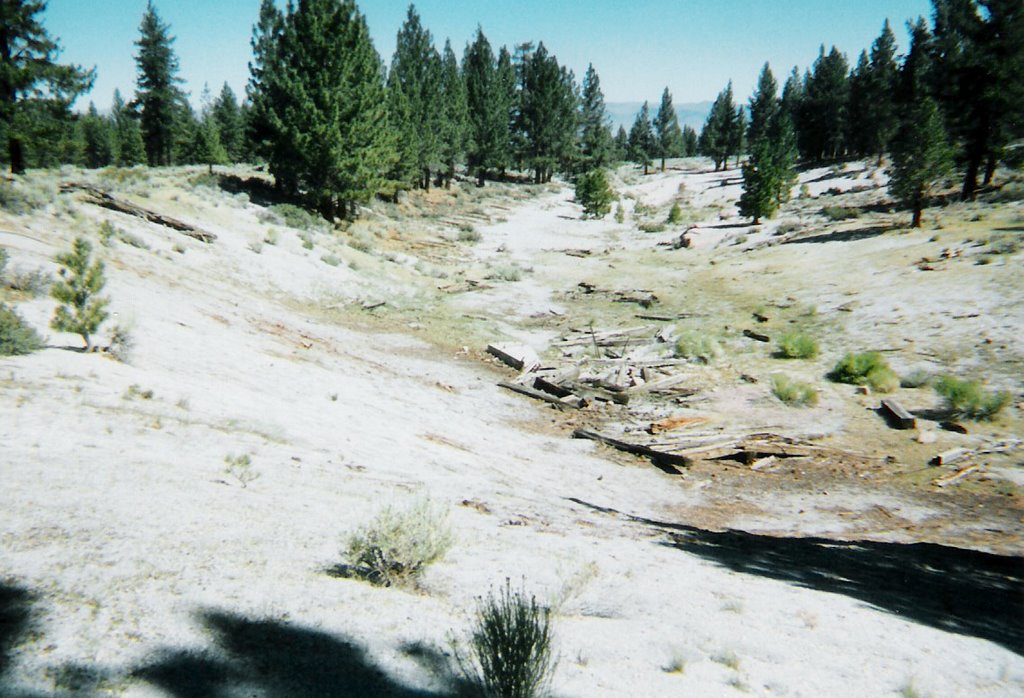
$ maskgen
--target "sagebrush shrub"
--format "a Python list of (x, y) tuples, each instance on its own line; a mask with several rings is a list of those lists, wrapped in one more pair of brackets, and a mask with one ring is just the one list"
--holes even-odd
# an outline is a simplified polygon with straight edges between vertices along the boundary
[(28, 354), (43, 347), (42, 340), (36, 331), (22, 319), (20, 315), (12, 308), (6, 304), (0, 303), (0, 355), (7, 356)]
[(492, 593), (480, 603), (470, 637), (468, 657), (456, 649), (456, 659), (461, 669), (486, 698), (532, 698), (543, 694), (549, 683), (554, 669), (550, 610), (539, 605), (534, 597), (521, 590), (513, 591), (507, 579), (504, 588), (496, 595)]
[(818, 403), (818, 393), (812, 385), (796, 381), (782, 374), (773, 374), (771, 378), (772, 393), (786, 405), (798, 407), (813, 406)]
[(672, 225), (677, 225), (683, 222), (683, 212), (678, 202), (674, 202), (668, 215), (667, 222)]
[(423, 498), (404, 510), (388, 506), (381, 510), (372, 521), (348, 537), (343, 550), (344, 556), (360, 575), (374, 583), (388, 586), (414, 582), (428, 565), (440, 560), (452, 546), (453, 535), (447, 520), (448, 510)]
[(817, 342), (811, 337), (802, 333), (796, 332), (789, 332), (782, 335), (779, 340), (779, 348), (777, 353), (780, 358), (801, 359), (809, 359), (818, 356), (819, 348)]
[(942, 376), (935, 381), (934, 389), (944, 399), (949, 410), (955, 414), (967, 418), (977, 420), (991, 420), (1004, 408), (1009, 404), (1012, 395), (1007, 391), (985, 391), (980, 381), (959, 379), (952, 376)]
[(878, 351), (863, 353), (848, 353), (838, 362), (829, 376), (834, 381), (844, 383), (869, 386), (873, 391), (881, 393), (891, 392), (897, 389), (900, 384), (899, 378)]
[(709, 363), (718, 355), (719, 349), (718, 344), (715, 339), (704, 334), (693, 332), (684, 332), (677, 339), (674, 346), (674, 353), (676, 357), (696, 360), (702, 363)]

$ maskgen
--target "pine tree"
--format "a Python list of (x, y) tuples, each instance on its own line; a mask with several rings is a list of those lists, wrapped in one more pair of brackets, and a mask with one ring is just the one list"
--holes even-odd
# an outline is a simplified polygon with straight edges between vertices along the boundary
[(444, 166), (439, 173), (439, 183), (448, 187), (455, 175), (456, 168), (463, 160), (466, 150), (466, 142), (468, 135), (468, 108), (465, 84), (460, 74), (457, 59), (449, 41), (446, 41), (441, 61), (441, 96), (442, 114), (439, 138), (441, 159)]
[(805, 77), (799, 122), (805, 150), (804, 157), (818, 161), (841, 157), (846, 151), (846, 140), (849, 96), (848, 63), (844, 55), (833, 46), (827, 55), (822, 45), (811, 72)]
[(548, 53), (544, 44), (540, 43), (524, 64), (522, 84), (520, 91), (519, 123), (525, 138), (526, 162), (534, 171), (534, 183), (549, 182), (556, 167), (566, 165), (571, 157), (575, 142), (577, 101), (574, 82), (569, 71), (559, 66), (556, 58)]
[(613, 141), (613, 145), (614, 161), (623, 161), (629, 158), (629, 140), (627, 132), (624, 126), (620, 124)]
[(923, 208), (936, 187), (945, 181), (952, 168), (951, 152), (947, 142), (943, 120), (935, 101), (925, 93), (913, 107), (904, 111), (900, 127), (893, 140), (889, 188), (891, 193), (913, 210), (912, 227), (921, 227)]
[(849, 90), (847, 128), (846, 140), (849, 151), (855, 155), (862, 156), (871, 152), (870, 139), (872, 126), (869, 121), (869, 102), (872, 98), (871, 79), (871, 69), (867, 51), (865, 50), (860, 53), (857, 64), (851, 72), (848, 80)]
[(881, 33), (872, 46), (870, 61), (868, 88), (868, 98), (865, 102), (866, 111), (865, 134), (862, 138), (862, 143), (866, 153), (877, 154), (880, 164), (883, 153), (887, 151), (898, 124), (898, 117), (895, 104), (898, 70), (895, 37), (887, 20), (885, 20)]
[(236, 96), (226, 81), (211, 109), (211, 116), (216, 123), (220, 141), (223, 146), (229, 162), (234, 163), (243, 161), (245, 133), (243, 117)]
[(201, 97), (202, 110), (198, 119), (191, 112), (185, 121), (189, 124), (190, 134), (186, 145), (184, 160), (190, 164), (203, 164), (207, 165), (212, 175), (214, 165), (229, 163), (228, 154), (222, 143), (220, 135), (220, 125), (214, 115), (214, 102), (208, 85), (205, 85)]
[(463, 59), (462, 71), (466, 86), (470, 131), (470, 146), (468, 152), (468, 165), (477, 175), (478, 183), (482, 186), (489, 172), (503, 167), (507, 157), (508, 141), (508, 105), (498, 80), (496, 59), (490, 45), (482, 30), (478, 28), (474, 41), (467, 45)]
[(401, 95), (400, 100), (404, 101), (407, 121), (402, 126), (410, 151), (405, 157), (412, 157), (411, 168), (416, 174), (414, 185), (424, 189), (430, 188), (431, 172), (441, 168), (441, 159), (439, 135), (441, 128), (442, 111), (441, 106), (441, 59), (433, 44), (432, 35), (423, 26), (413, 4), (409, 4), (406, 19), (399, 31), (396, 40), (396, 49), (392, 59), (388, 78), (389, 89), (399, 88)]
[(762, 69), (756, 90), (749, 100), (749, 125), (747, 133), (748, 139), (751, 144), (756, 143), (767, 132), (767, 128), (781, 108), (778, 92), (778, 85), (771, 70), (770, 65), (766, 62)]
[(661, 171), (664, 172), (666, 168), (666, 157), (679, 157), (683, 148), (682, 135), (670, 92), (666, 86), (663, 92), (660, 104), (653, 123), (655, 131), (657, 153), (661, 159)]
[[(245, 122), (246, 140), (252, 159), (277, 159), (286, 157), (286, 153), (280, 152), (274, 139), (277, 132), (283, 127), (276, 109), (277, 99), (275, 92), (281, 89), (283, 65), (279, 59), (279, 47), (281, 43), (284, 25), (284, 16), (277, 8), (273, 0), (261, 0), (259, 15), (250, 44), (253, 54), (253, 61), (249, 63), (250, 76), (246, 88), (247, 102), (250, 106)], [(284, 183), (280, 178), (274, 182), (281, 187)]]
[(738, 112), (733, 100), (732, 82), (730, 81), (725, 89), (720, 92), (712, 106), (699, 139), (699, 149), (705, 155), (713, 159), (716, 171), (728, 166), (728, 160), (731, 155), (739, 152), (738, 148), (742, 145), (742, 127), (737, 118), (743, 112)]
[(80, 335), (85, 343), (87, 352), (92, 349), (91, 338), (108, 316), (106, 309), (110, 299), (99, 296), (105, 284), (103, 261), (97, 260), (94, 264), (90, 259), (92, 247), (86, 239), (79, 237), (74, 240), (71, 251), (58, 254), (56, 260), (61, 266), (58, 279), (51, 288), (51, 296), (60, 304), (56, 309), (51, 322), (52, 329)]
[(650, 119), (648, 103), (645, 101), (630, 130), (628, 140), (628, 149), (630, 160), (643, 167), (643, 174), (647, 176), (656, 145), (656, 139)]
[(119, 166), (132, 166), (144, 163), (146, 159), (145, 150), (140, 127), (137, 120), (125, 104), (120, 93), (116, 88), (113, 97), (111, 116), (114, 126), (114, 161)]
[(254, 97), (254, 109), (260, 109), (261, 147), (267, 155), (270, 170), (281, 190), (304, 198), (328, 219), (349, 214), (356, 203), (366, 201), (380, 189), (395, 157), (391, 136), (387, 129), (387, 102), (381, 61), (372, 43), (364, 17), (359, 13), (354, 0), (302, 0), (278, 23), (271, 13), (262, 13), (253, 41), (261, 50), (250, 83)]
[(935, 84), (955, 139), (961, 144), (964, 173), (961, 192), (963, 199), (974, 198), (983, 169), (983, 185), (990, 182), (1003, 147), (1014, 138), (1024, 137), (1024, 79), (1024, 7), (1019, 0), (933, 0), (934, 18)]
[(110, 122), (99, 115), (94, 103), (90, 102), (87, 113), (80, 121), (83, 140), (83, 163), (85, 167), (94, 169), (110, 165), (113, 159), (113, 134)]
[(182, 81), (177, 75), (179, 64), (173, 49), (175, 38), (169, 35), (169, 25), (163, 23), (150, 0), (139, 27), (140, 37), (134, 44), (139, 48), (135, 58), (137, 69), (137, 90), (134, 103), (140, 111), (142, 134), (149, 166), (166, 166), (174, 163), (176, 140), (180, 137), (181, 127), (179, 119), (187, 105), (184, 94), (178, 86)]
[(614, 196), (606, 175), (602, 167), (582, 174), (577, 179), (575, 189), (576, 202), (582, 207), (584, 217), (602, 218), (610, 212)]
[[(58, 125), (67, 123), (69, 107), (77, 95), (90, 89), (95, 77), (95, 69), (87, 71), (76, 65), (65, 65), (56, 63), (60, 50), (59, 42), (48, 34), (39, 16), (46, 10), (46, 0), (0, 0), (0, 132), (6, 139), (7, 153), (11, 174), (23, 174), (26, 168), (25, 146), (40, 129), (40, 119), (56, 120)], [(56, 125), (50, 124), (51, 131)]]
[(739, 201), (739, 214), (752, 218), (755, 225), (759, 224), (762, 217), (772, 217), (779, 207), (789, 199), (789, 193), (795, 181), (796, 140), (789, 115), (779, 109), (763, 127), (757, 139), (751, 142), (750, 156), (742, 168), (743, 178), (743, 192)]
[(580, 112), (580, 125), (581, 129), (580, 142), (581, 167), (584, 171), (604, 167), (612, 161), (613, 141), (608, 120), (603, 93), (600, 86), (600, 78), (591, 63), (583, 79)]
[(683, 145), (682, 151), (685, 157), (692, 157), (698, 155), (698, 142), (699, 138), (695, 129), (689, 125), (683, 125), (682, 137)]

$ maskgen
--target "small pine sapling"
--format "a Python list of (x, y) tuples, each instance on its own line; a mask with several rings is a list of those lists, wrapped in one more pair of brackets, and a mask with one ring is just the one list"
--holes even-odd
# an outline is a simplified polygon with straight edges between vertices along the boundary
[(106, 309), (109, 299), (99, 296), (105, 284), (103, 261), (91, 261), (92, 247), (88, 241), (80, 237), (73, 242), (71, 251), (59, 254), (55, 259), (61, 266), (58, 279), (51, 289), (51, 296), (60, 304), (55, 311), (51, 324), (53, 330), (78, 334), (83, 338), (88, 352), (92, 349), (91, 338), (108, 316)]

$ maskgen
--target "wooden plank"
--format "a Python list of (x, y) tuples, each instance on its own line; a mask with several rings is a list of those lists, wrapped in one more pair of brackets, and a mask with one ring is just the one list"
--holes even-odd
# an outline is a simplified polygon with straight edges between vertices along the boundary
[(708, 419), (707, 417), (688, 415), (677, 415), (652, 422), (648, 428), (648, 432), (652, 434), (656, 434), (680, 428), (706, 423)]
[(881, 408), (883, 413), (892, 424), (900, 429), (912, 429), (916, 427), (916, 418), (899, 403), (895, 399), (889, 398), (881, 400)]
[(962, 459), (970, 453), (970, 452), (967, 448), (953, 448), (938, 454), (931, 461), (933, 465), (945, 465), (950, 464)]
[(688, 467), (692, 461), (685, 456), (659, 451), (643, 445), (628, 442), (587, 429), (576, 429), (573, 433), (573, 438), (577, 438), (593, 440), (623, 451), (637, 455), (650, 458), (658, 463), (667, 465)]
[(749, 329), (743, 329), (743, 335), (748, 338), (753, 339), (757, 341), (766, 343), (770, 341), (770, 336), (760, 333), (754, 331)]
[(559, 398), (546, 392), (540, 391), (530, 387), (506, 381), (498, 382), (498, 386), (523, 395), (546, 402), (560, 408), (570, 407), (576, 409), (580, 409), (586, 405), (586, 400), (575, 396), (570, 396), (563, 398)]
[(629, 391), (634, 394), (649, 392), (659, 392), (666, 391), (673, 389), (689, 377), (683, 374), (678, 374), (672, 376), (644, 383), (644, 384), (631, 387)]
[(488, 344), (486, 351), (513, 368), (523, 371), (531, 371), (537, 368), (540, 364), (539, 359), (534, 351), (530, 347), (522, 346)]
[(957, 483), (961, 481), (971, 474), (980, 470), (981, 466), (977, 464), (971, 464), (954, 472), (933, 480), (932, 484), (939, 487), (945, 487)]
[(545, 375), (537, 375), (534, 380), (533, 385), (534, 388), (551, 394), (563, 399), (573, 394), (573, 390), (565, 384), (579, 378), (579, 367), (570, 367)]

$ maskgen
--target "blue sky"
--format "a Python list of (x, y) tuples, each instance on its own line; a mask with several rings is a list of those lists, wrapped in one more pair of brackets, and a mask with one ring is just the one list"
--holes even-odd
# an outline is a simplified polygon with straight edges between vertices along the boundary
[[(906, 46), (905, 21), (920, 15), (930, 18), (931, 0), (421, 0), (415, 5), (439, 49), (449, 36), (458, 57), (480, 24), (494, 47), (539, 40), (581, 79), (589, 62), (595, 64), (608, 102), (656, 100), (667, 85), (677, 103), (712, 100), (731, 78), (738, 100), (752, 92), (762, 64), (768, 60), (780, 82), (795, 64), (804, 69), (816, 59), (819, 44), (836, 45), (851, 61), (879, 35), (884, 18), (889, 18), (902, 51)], [(244, 94), (252, 26), (257, 17), (259, 0), (157, 0), (156, 7), (163, 20), (170, 24), (185, 86), (196, 104), (205, 82), (216, 93), (226, 80), (240, 97)], [(147, 0), (50, 0), (44, 21), (50, 33), (59, 37), (65, 50), (61, 60), (98, 68), (96, 87), (78, 106), (94, 100), (100, 109), (108, 108), (115, 86), (129, 99), (135, 88), (134, 45)], [(368, 22), (378, 52), (388, 62), (408, 5), (405, 0), (364, 0), (358, 3)]]

